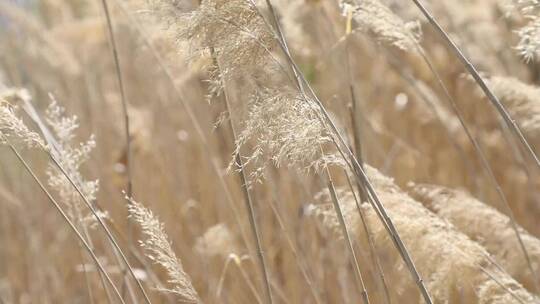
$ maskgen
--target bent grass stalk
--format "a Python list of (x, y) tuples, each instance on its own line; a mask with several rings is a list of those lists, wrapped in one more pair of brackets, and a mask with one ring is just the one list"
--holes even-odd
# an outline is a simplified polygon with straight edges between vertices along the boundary
[(491, 103), (496, 109), (507, 125), (525, 148), (528, 153), (535, 162), (536, 166), (540, 168), (540, 160), (531, 146), (521, 131), (515, 120), (510, 115), (506, 108), (493, 93), (481, 76), (475, 67), (467, 58), (460, 49), (453, 41), (423, 4), (418, 0), (412, 0), (436, 31), (449, 46), (456, 56), (476, 82)]
[(480, 159), (482, 166), (487, 174), (489, 179), (496, 191), (502, 205), (508, 214), (512, 228), (519, 243), (520, 249), (523, 253), (527, 263), (533, 279), (536, 291), (539, 292), (540, 288), (538, 277), (533, 267), (529, 253), (525, 246), (512, 209), (495, 175), (479, 142), (471, 132), (464, 119), (464, 116), (446, 87), (443, 82), (439, 74), (433, 65), (431, 61), (423, 49), (417, 44), (418, 51), (426, 64), (435, 77), (436, 81), (443, 91), (448, 102), (450, 104), (469, 140), (472, 144), (475, 152)]
[[(121, 100), (124, 122), (124, 129), (126, 141), (126, 158), (127, 194), (130, 198), (133, 196), (132, 189), (131, 156), (131, 149), (130, 126), (128, 111), (128, 105), (122, 73), (114, 31), (108, 6), (107, 0), (101, 0), (102, 5), (106, 20), (107, 29), (114, 63)], [(135, 302), (135, 296), (131, 284), (127, 278), (127, 273), (125, 267), (121, 264), (124, 279), (124, 283), (133, 302)], [(132, 243), (132, 231), (131, 222), (128, 222), (129, 243)]]
[(174, 76), (157, 49), (143, 29), (139, 25), (137, 21), (130, 15), (121, 0), (114, 0), (127, 17), (129, 22), (141, 37), (148, 48), (151, 54), (155, 59), (160, 69), (166, 77), (185, 111), (205, 149), (204, 150), (207, 155), (206, 159), (211, 163), (211, 167), (218, 178), (221, 187), (225, 193), (226, 201), (233, 214), (236, 223), (241, 233), (243, 242), (249, 247), (249, 244), (247, 235), (240, 221), (240, 214), (234, 203), (233, 197), (225, 180), (220, 172), (219, 166), (213, 158), (209, 141), (203, 130), (202, 126), (193, 109), (186, 99), (181, 89), (174, 80)]
[[(370, 250), (370, 255), (376, 267), (381, 283), (385, 298), (385, 303), (390, 304), (392, 303), (388, 286), (382, 265), (379, 257), (377, 253), (376, 245), (371, 230), (367, 224), (364, 212), (361, 207), (361, 204), (356, 194), (351, 180), (348, 173), (345, 172), (346, 179), (354, 199), (357, 211), (360, 217), (362, 223), (362, 227), (366, 235), (366, 236)], [(366, 189), (358, 190), (361, 191)]]
[(95, 254), (88, 243), (77, 229), (75, 225), (52, 196), (41, 182), (25, 160), (22, 157), (18, 151), (10, 142), (6, 137), (2, 136), (2, 140), (6, 142), (11, 150), (22, 164), (26, 171), (30, 174), (32, 178), (38, 185), (47, 197), (49, 201), (53, 204), (54, 208), (60, 213), (61, 217), (65, 220), (72, 231), (76, 236), (88, 252), (95, 263), (107, 281), (113, 289), (116, 296), (121, 303), (125, 304), (123, 299), (118, 290), (112, 281), (112, 280)]
[(126, 142), (126, 165), (127, 187), (126, 192), (128, 197), (132, 197), (132, 184), (131, 161), (131, 150), (130, 127), (130, 122), (128, 112), (128, 104), (124, 82), (119, 58), (117, 44), (109, 10), (107, 0), (101, 0), (102, 5), (106, 20), (107, 29), (109, 37), (112, 55), (114, 62), (116, 75), (121, 99), (124, 123), (124, 131)]
[(337, 197), (333, 181), (328, 169), (328, 167), (326, 171), (328, 182), (328, 187), (333, 205), (342, 231), (344, 235), (346, 244), (348, 248), (351, 261), (354, 267), (354, 271), (356, 280), (362, 295), (363, 302), (366, 304), (370, 303), (368, 295), (360, 269), (354, 249), (352, 244), (352, 240), (347, 226), (344, 219), (342, 210)]
[[(250, 191), (248, 181), (246, 177), (245, 168), (239, 152), (234, 156), (237, 169), (240, 179), (242, 191), (248, 214), (249, 221), (255, 243), (257, 258), (262, 278), (267, 303), (273, 303), (273, 299), (270, 281), (261, 243), (261, 238), (256, 218), (253, 200)], [(227, 87), (224, 83), (224, 97), (225, 109), (229, 116), (228, 123), (229, 121), (229, 127), (232, 133), (233, 143), (237, 141), (237, 133), (232, 119), (232, 115), (230, 103), (227, 92)], [(213, 48), (210, 48), (210, 52), (213, 62), (217, 69), (220, 77), (222, 77), (220, 66)], [(222, 82), (226, 82), (224, 78)]]
[[(239, 153), (236, 153), (235, 158), (235, 165), (236, 163), (240, 179), (242, 191), (248, 214), (250, 224), (255, 242), (257, 254), (258, 262), (263, 280), (264, 287), (267, 303), (273, 303), (272, 290), (271, 292), (270, 282), (262, 248), (260, 234), (256, 218), (253, 201), (248, 187), (248, 182), (245, 175), (243, 162)], [(236, 142), (237, 135), (232, 119), (228, 97), (225, 90), (224, 97), (226, 110), (229, 115), (229, 125), (233, 135), (233, 142)], [(213, 57), (217, 66), (217, 60), (213, 55)]]
[(110, 231), (108, 227), (99, 215), (96, 210), (82, 192), (80, 188), (67, 172), (57, 159), (53, 155), (47, 151), (47, 153), (50, 159), (65, 176), (68, 180), (70, 184), (74, 187), (77, 192), (98, 222), (106, 234), (110, 242), (119, 254), (122, 260), (125, 264), (134, 280), (135, 280), (147, 304), (152, 304), (142, 285), (142, 284), (135, 274), (127, 258), (124, 253), (121, 249), (116, 240)]
[[(433, 302), (429, 293), (408, 252), (384, 207), (380, 201), (375, 191), (364, 170), (360, 165), (354, 156), (320, 100), (298, 66), (293, 59), (286, 45), (285, 39), (279, 39), (279, 45), (283, 52), (290, 66), (297, 76), (300, 83), (300, 88), (305, 86), (308, 90), (309, 94), (313, 97), (317, 105), (321, 111), (331, 130), (336, 136), (340, 144), (335, 144), (339, 151), (347, 154), (353, 173), (360, 183), (364, 183), (374, 204), (374, 208), (380, 216), (380, 218), (405, 262), (419, 289), (426, 303), (431, 304)], [(266, 0), (266, 3), (276, 24), (277, 29), (279, 32), (279, 21), (270, 0)], [(281, 34), (277, 34), (277, 37), (284, 36)], [(265, 21), (265, 17), (261, 14)]]
[(147, 304), (151, 304), (149, 299), (141, 283), (135, 275), (125, 255), (107, 226), (92, 204), (84, 194), (81, 189), (78, 182), (70, 175), (58, 159), (57, 160), (58, 154), (56, 151), (57, 144), (50, 132), (44, 125), (41, 120), (41, 119), (30, 102), (26, 101), (25, 104), (30, 117), (36, 122), (49, 143), (49, 141), (53, 149), (44, 149), (52, 163), (54, 164), (67, 179), (82, 199), (83, 202), (95, 218), (106, 234), (109, 241), (113, 246), (115, 252), (119, 254), (121, 259), (125, 264), (134, 280), (136, 281), (139, 289), (143, 295)]

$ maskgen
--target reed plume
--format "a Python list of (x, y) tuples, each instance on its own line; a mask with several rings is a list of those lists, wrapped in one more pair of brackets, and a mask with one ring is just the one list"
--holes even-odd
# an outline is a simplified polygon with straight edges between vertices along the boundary
[[(51, 102), (47, 108), (45, 120), (52, 130), (56, 140), (55, 150), (58, 155), (58, 160), (61, 165), (69, 171), (70, 177), (78, 182), (80, 188), (84, 195), (89, 201), (93, 202), (96, 198), (99, 187), (99, 180), (86, 180), (81, 173), (81, 166), (90, 158), (90, 154), (97, 144), (93, 135), (85, 142), (78, 143), (74, 142), (76, 137), (75, 133), (79, 126), (77, 116), (67, 116), (63, 107), (51, 96)], [(47, 168), (48, 182), (49, 186), (57, 191), (62, 201), (68, 208), (68, 214), (88, 227), (96, 226), (96, 219), (90, 210), (86, 209), (78, 193), (64, 174), (52, 161)], [(99, 211), (99, 216), (106, 218), (107, 214), (103, 212)]]
[(418, 43), (421, 37), (421, 30), (419, 22), (405, 22), (380, 1), (376, 0), (342, 0), (340, 3), (344, 15), (352, 14), (352, 18), (356, 22), (359, 29), (369, 34), (373, 35), (376, 40), (382, 43), (388, 44), (404, 51), (416, 51)]
[(530, 135), (537, 137), (540, 135), (540, 88), (525, 83), (513, 77), (489, 77), (488, 82), (495, 95), (497, 95), (502, 103), (506, 106), (514, 119), (516, 119), (519, 125), (524, 132)]
[[(424, 184), (411, 185), (411, 191), (416, 198), (432, 211), (442, 218), (447, 220), (467, 236), (484, 246), (510, 274), (531, 289), (533, 283), (527, 275), (528, 266), (521, 252), (515, 249), (519, 247), (508, 217), (494, 208), (478, 200), (466, 192), (436, 185)], [(540, 240), (523, 229), (519, 227), (523, 241), (529, 253), (534, 270), (538, 273), (540, 269)]]
[(200, 302), (197, 292), (193, 286), (189, 275), (185, 272), (181, 263), (174, 252), (172, 246), (164, 229), (164, 226), (154, 214), (140, 203), (135, 201), (131, 198), (125, 198), (130, 202), (128, 209), (130, 218), (140, 225), (144, 239), (139, 241), (142, 248), (144, 248), (146, 256), (155, 263), (161, 266), (167, 273), (169, 277), (168, 282), (173, 286), (170, 288), (166, 288), (161, 291), (175, 294), (183, 300), (195, 303)]
[(35, 132), (30, 130), (23, 121), (17, 114), (18, 107), (16, 103), (18, 98), (28, 98), (29, 94), (26, 90), (6, 89), (0, 92), (0, 143), (5, 144), (5, 138), (13, 142), (17, 142), (22, 144), (29, 148), (45, 148), (45, 145), (41, 137)]
[(199, 254), (209, 258), (219, 256), (226, 259), (230, 254), (238, 254), (239, 252), (238, 245), (234, 235), (225, 224), (221, 223), (208, 228), (204, 234), (197, 239), (194, 249)]
[(523, 19), (527, 20), (526, 24), (516, 31), (520, 39), (516, 47), (516, 49), (521, 56), (528, 62), (533, 61), (537, 61), (540, 54), (540, 18), (538, 14), (540, 13), (540, 3), (536, 0), (509, 0), (506, 6), (508, 12), (517, 10)]
[[(453, 225), (443, 220), (406, 194), (392, 180), (373, 168), (366, 165), (366, 170), (377, 192), (385, 203), (386, 207), (407, 247), (416, 259), (419, 272), (424, 276), (428, 289), (437, 303), (450, 303), (460, 295), (472, 303), (537, 303), (538, 298), (531, 294), (509, 275), (499, 270), (495, 264), (491, 263), (486, 249), (463, 234)], [(362, 207), (378, 248), (380, 254), (386, 255), (391, 254), (393, 247), (391, 240), (372, 207), (364, 203)], [(340, 193), (346, 220), (357, 232), (355, 236), (360, 238), (361, 227), (359, 217), (354, 208), (355, 203), (350, 192), (341, 189)], [(315, 215), (321, 218), (324, 226), (334, 231), (338, 231), (338, 221), (328, 203), (312, 206)], [(398, 293), (405, 291), (410, 283), (403, 279), (393, 284)], [(393, 254), (394, 267), (401, 276), (406, 276), (398, 258)]]
[[(535, 274), (540, 274), (537, 190), (538, 160), (536, 155), (540, 133), (538, 42), (538, 0), (399, 1), (385, 0), (0, 0), (0, 225), (0, 302), (155, 303), (193, 302), (224, 303), (372, 303), (540, 303)], [(128, 136), (138, 163), (131, 175), (141, 197), (168, 217), (162, 217), (138, 203), (126, 223), (123, 195), (130, 154), (123, 139)], [(515, 140), (463, 74), (465, 67), (522, 145)], [(113, 32), (115, 56), (110, 57), (105, 21)], [(420, 180), (438, 186), (420, 185), (404, 191), (397, 186)], [(129, 106), (119, 107), (121, 95), (129, 96)], [(157, 218), (175, 223), (168, 230)], [(51, 92), (59, 99), (48, 106)], [(144, 247), (133, 246), (134, 236)], [(374, 164), (383, 174), (363, 163)], [(118, 79), (126, 84), (119, 92)], [(305, 209), (304, 201), (315, 202)]]
[[(265, 168), (269, 164), (307, 169), (319, 169), (330, 164), (342, 165), (342, 160), (331, 152), (321, 153), (320, 147), (332, 142), (332, 138), (314, 101), (301, 94), (289, 81), (290, 79), (277, 55), (273, 53), (277, 43), (276, 38), (265, 22), (254, 2), (238, 0), (229, 1), (217, 0), (205, 0), (195, 9), (191, 10), (162, 1), (154, 1), (152, 6), (157, 15), (168, 16), (167, 21), (175, 24), (174, 29), (177, 37), (194, 48), (198, 55), (206, 56), (212, 51), (216, 61), (208, 68), (211, 84), (210, 93), (219, 94), (227, 82), (242, 87), (244, 99), (248, 102), (237, 111), (246, 114), (241, 117), (243, 122), (236, 141), (235, 156), (246, 146), (253, 144), (251, 152), (243, 157), (244, 165), (253, 163), (253, 170), (250, 174), (249, 182), (259, 181), (264, 175)], [(234, 156), (229, 166), (230, 170), (235, 168)]]

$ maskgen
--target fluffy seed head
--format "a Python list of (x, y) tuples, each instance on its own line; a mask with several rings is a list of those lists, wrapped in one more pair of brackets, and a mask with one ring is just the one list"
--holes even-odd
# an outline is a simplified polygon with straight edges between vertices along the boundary
[(413, 51), (417, 50), (417, 46), (421, 36), (420, 26), (418, 22), (404, 22), (400, 17), (396, 15), (386, 6), (377, 0), (344, 0), (340, 2), (344, 15), (348, 14), (352, 9), (353, 19), (358, 25), (360, 29), (373, 35), (379, 41), (393, 46), (405, 51)]
[(224, 258), (226, 258), (232, 254), (238, 254), (238, 250), (236, 241), (234, 236), (225, 224), (221, 223), (213, 226), (208, 229), (202, 236), (197, 239), (195, 247), (195, 251), (202, 255), (210, 258), (218, 256)]
[[(447, 220), (472, 239), (483, 245), (511, 275), (527, 286), (532, 286), (527, 263), (524, 258), (514, 231), (511, 226), (509, 217), (503, 214), (494, 208), (481, 202), (465, 192), (436, 185), (420, 184), (411, 186), (411, 191), (422, 203), (439, 216)], [(528, 252), (532, 263), (538, 273), (540, 269), (540, 240), (519, 227), (521, 237)]]
[[(312, 100), (306, 99), (301, 95), (291, 91), (264, 89), (257, 92), (253, 97), (248, 107), (249, 111), (243, 130), (238, 137), (236, 154), (251, 139), (255, 139), (255, 146), (247, 157), (246, 163), (254, 162), (257, 169), (252, 176), (254, 180), (260, 179), (267, 164), (272, 163), (278, 167), (282, 166), (299, 167), (306, 170), (315, 169), (320, 169), (330, 164), (343, 165), (341, 158), (331, 154), (325, 154), (322, 149), (328, 144), (332, 142), (332, 137), (323, 121), (318, 108)], [(235, 163), (231, 163), (230, 168), (234, 168)]]
[(511, 115), (515, 118), (522, 129), (530, 135), (540, 135), (540, 88), (526, 84), (514, 78), (508, 77), (492, 77), (487, 81), (494, 93), (509, 110)]
[[(75, 142), (76, 137), (75, 133), (79, 126), (76, 116), (67, 116), (64, 108), (60, 106), (56, 100), (51, 96), (51, 102), (46, 111), (45, 121), (51, 129), (57, 142), (56, 144), (51, 144), (55, 150), (57, 160), (70, 176), (71, 179), (77, 183), (84, 196), (90, 201), (95, 200), (99, 187), (99, 180), (86, 180), (81, 171), (81, 167), (90, 157), (91, 152), (95, 148), (96, 144), (93, 134), (86, 142)], [(69, 180), (59, 168), (54, 163), (50, 163), (47, 172), (49, 185), (58, 192), (62, 202), (68, 207), (68, 214), (73, 218), (77, 218), (84, 224), (90, 227), (94, 226), (98, 220), (87, 210), (78, 193)], [(100, 215), (106, 217), (106, 213)]]
[(527, 24), (519, 29), (517, 33), (520, 39), (516, 48), (520, 55), (528, 62), (533, 60), (537, 60), (540, 53), (540, 2), (537, 0), (512, 0), (508, 6), (512, 9), (519, 12), (524, 18), (530, 20)]
[(245, 73), (255, 69), (260, 69), (261, 65), (267, 64), (270, 53), (277, 42), (252, 2), (245, 0), (204, 0), (196, 9), (188, 13), (179, 12), (181, 24), (185, 26), (177, 32), (181, 40), (188, 42), (197, 53), (208, 53), (212, 49), (220, 64), (220, 76), (228, 79), (240, 77)]
[(131, 218), (140, 225), (142, 232), (145, 237), (139, 244), (145, 249), (147, 257), (157, 264), (164, 268), (167, 272), (169, 278), (168, 282), (174, 286), (170, 289), (165, 289), (164, 292), (169, 292), (180, 296), (183, 300), (196, 303), (200, 301), (198, 295), (192, 284), (188, 274), (185, 272), (181, 263), (172, 249), (171, 244), (164, 230), (163, 224), (159, 220), (151, 211), (132, 199), (125, 197), (129, 201), (128, 210)]
[(29, 148), (45, 148), (45, 145), (41, 137), (36, 133), (30, 130), (25, 124), (22, 119), (19, 118), (16, 113), (17, 107), (8, 101), (9, 100), (17, 101), (17, 99), (28, 98), (29, 94), (26, 90), (19, 90), (11, 89), (0, 92), (0, 143), (4, 144), (6, 140), (22, 143)]
[[(483, 247), (458, 231), (452, 224), (442, 220), (406, 194), (390, 179), (373, 168), (366, 166), (366, 171), (389, 215), (398, 230), (403, 241), (410, 253), (433, 299), (438, 303), (450, 303), (451, 299), (461, 292), (466, 295), (471, 303), (520, 303), (515, 297), (519, 298), (526, 303), (536, 303), (537, 299), (527, 291), (509, 275), (500, 271), (487, 259), (488, 253)], [(409, 275), (403, 266), (391, 239), (372, 207), (368, 204), (362, 204), (362, 208), (380, 254), (392, 256), (396, 264), (393, 269), (404, 278), (394, 283), (397, 290), (411, 288), (406, 279)], [(352, 195), (347, 195), (347, 190), (343, 190), (339, 192), (345, 213), (345, 218), (353, 228), (357, 236), (360, 236), (359, 216), (354, 207), (355, 203), (352, 199)], [(334, 231), (337, 231), (335, 213), (321, 212), (326, 217), (330, 217), (322, 222)], [(509, 295), (508, 289), (514, 294)]]

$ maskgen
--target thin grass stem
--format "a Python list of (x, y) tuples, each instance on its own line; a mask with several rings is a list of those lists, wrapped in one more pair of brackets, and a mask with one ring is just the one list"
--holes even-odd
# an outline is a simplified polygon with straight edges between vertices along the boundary
[(499, 100), (489, 88), (475, 67), (439, 24), (432, 15), (422, 3), (420, 0), (412, 0), (414, 3), (428, 20), (428, 21), (436, 31), (449, 46), (453, 52), (476, 82), (491, 103), (496, 109), (507, 125), (525, 148), (528, 153), (535, 162), (536, 166), (540, 168), (540, 160), (520, 129), (516, 122), (510, 115), (507, 109)]
[(38, 185), (47, 197), (49, 201), (53, 204), (54, 208), (60, 213), (61, 217), (65, 220), (72, 231), (76, 236), (88, 252), (100, 271), (105, 277), (107, 281), (113, 289), (115, 294), (118, 298), (121, 303), (125, 304), (123, 299), (115, 285), (110, 277), (93, 251), (88, 243), (77, 229), (74, 224), (60, 206), (59, 204), (52, 196), (35, 174), (28, 164), (20, 154), (18, 150), (13, 146), (7, 138), (3, 137), (3, 139), (8, 145), (11, 150), (22, 164), (26, 171), (30, 174), (32, 178)]

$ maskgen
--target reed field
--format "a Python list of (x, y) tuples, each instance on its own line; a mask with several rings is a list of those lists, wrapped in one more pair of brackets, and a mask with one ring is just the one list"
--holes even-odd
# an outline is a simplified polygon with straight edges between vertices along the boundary
[(540, 0), (0, 0), (0, 303), (254, 303), (258, 304), (343, 303), (540, 304)]

